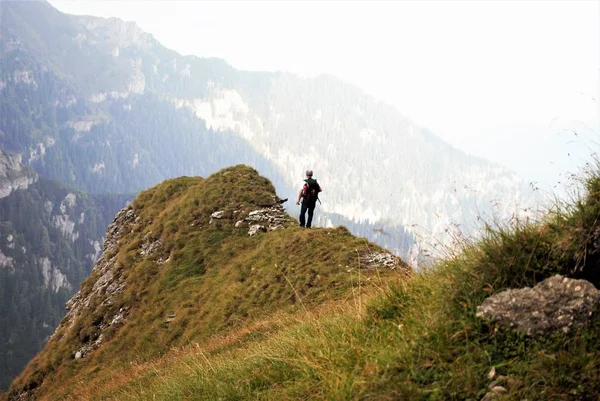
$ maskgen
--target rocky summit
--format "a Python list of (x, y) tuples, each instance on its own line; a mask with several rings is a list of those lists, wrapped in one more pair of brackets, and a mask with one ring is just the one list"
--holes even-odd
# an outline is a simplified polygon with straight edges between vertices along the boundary
[[(96, 371), (107, 371), (164, 355), (173, 347), (225, 337), (232, 330), (285, 313), (293, 313), (372, 288), (371, 279), (407, 278), (411, 270), (402, 260), (373, 244), (353, 236), (344, 228), (302, 230), (294, 219), (285, 213), (271, 183), (249, 167), (241, 165), (225, 169), (205, 179), (186, 177), (170, 180), (141, 193), (133, 203), (119, 212), (108, 228), (103, 253), (80, 290), (67, 304), (68, 312), (43, 350), (29, 365), (11, 387), (9, 400), (64, 398), (81, 388), (81, 379)], [(356, 269), (362, 269), (361, 288), (355, 288)]]

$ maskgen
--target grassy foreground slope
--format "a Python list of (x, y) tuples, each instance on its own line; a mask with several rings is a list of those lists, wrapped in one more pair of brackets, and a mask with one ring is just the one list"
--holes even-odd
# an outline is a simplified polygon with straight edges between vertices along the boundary
[(567, 334), (557, 333), (545, 338), (531, 339), (507, 330), (497, 330), (475, 317), (476, 308), (489, 295), (506, 289), (532, 285), (555, 273), (588, 279), (598, 287), (600, 247), (600, 171), (597, 164), (585, 181), (586, 193), (581, 199), (554, 209), (540, 222), (517, 222), (509, 228), (496, 227), (479, 243), (465, 246), (461, 253), (442, 262), (433, 270), (390, 285), (369, 298), (368, 307), (363, 310), (361, 302), (339, 302), (279, 320), (273, 333), (243, 341), (230, 340), (229, 346), (216, 346), (212, 343), (175, 349), (162, 359), (127, 367), (115, 373), (112, 380), (97, 386), (93, 395), (76, 394), (83, 399), (140, 400), (214, 400), (219, 399), (294, 400), (298, 399), (433, 400), (480, 400), (488, 391), (491, 370), (495, 371), (494, 379), (504, 375), (501, 385), (508, 391), (494, 399), (519, 400), (599, 400), (600, 393), (600, 323)]
[[(167, 181), (140, 194), (129, 209), (120, 213), (108, 231), (121, 233), (107, 237), (108, 246), (93, 273), (83, 284), (76, 302), (44, 349), (12, 384), (8, 394), (8, 399), (44, 399), (55, 400), (95, 398), (122, 398), (109, 393), (120, 383), (126, 386), (141, 370), (140, 366), (159, 366), (183, 349), (203, 350), (205, 356), (267, 339), (284, 328), (293, 326), (299, 317), (322, 313), (337, 308), (338, 303), (357, 303), (364, 294), (389, 281), (405, 280), (410, 269), (403, 262), (365, 240), (354, 237), (344, 228), (302, 230), (295, 220), (284, 214), (280, 216), (281, 229), (248, 236), (248, 223), (235, 225), (256, 210), (277, 209), (278, 201), (272, 184), (251, 168), (242, 165), (225, 169), (205, 179), (184, 177)], [(384, 257), (395, 266), (393, 270), (373, 261), (374, 256)], [(119, 242), (112, 247), (112, 238)], [(130, 395), (143, 398), (151, 395)]]

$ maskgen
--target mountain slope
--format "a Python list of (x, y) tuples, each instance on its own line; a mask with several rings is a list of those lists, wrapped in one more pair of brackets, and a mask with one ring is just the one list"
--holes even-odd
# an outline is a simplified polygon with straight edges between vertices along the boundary
[(32, 171), (19, 163), (19, 157), (0, 152), (0, 361), (0, 388), (6, 388), (10, 382), (42, 347), (64, 314), (64, 305), (90, 271), (99, 256), (104, 228), (112, 215), (125, 204), (126, 196), (89, 196), (63, 187), (53, 182), (40, 178)]
[[(86, 377), (103, 377), (132, 363), (152, 360), (165, 354), (172, 348), (192, 343), (204, 344), (210, 339), (278, 315), (311, 309), (326, 302), (355, 296), (387, 277), (404, 278), (411, 271), (404, 262), (373, 244), (353, 236), (344, 228), (303, 230), (283, 211), (271, 183), (251, 168), (242, 165), (222, 170), (205, 179), (185, 177), (170, 180), (140, 194), (133, 204), (119, 213), (108, 229), (104, 252), (91, 274), (67, 306), (69, 311), (44, 349), (12, 385), (9, 398), (65, 398)], [(273, 329), (268, 325), (253, 334)]]
[[(284, 73), (261, 73), (236, 70), (221, 60), (182, 56), (161, 46), (153, 37), (132, 24), (115, 19), (63, 15), (40, 3), (3, 4), (3, 59), (5, 63), (2, 94), (16, 104), (24, 91), (35, 91), (33, 82), (48, 76), (57, 90), (46, 97), (41, 107), (44, 115), (56, 115), (56, 123), (46, 123), (51, 129), (24, 144), (12, 143), (39, 172), (82, 189), (122, 192), (140, 190), (169, 177), (188, 174), (206, 175), (229, 164), (248, 163), (269, 177), (286, 197), (293, 197), (305, 169), (312, 168), (325, 187), (322, 210), (357, 222), (418, 227), (419, 234), (435, 237), (454, 223), (469, 233), (478, 217), (507, 217), (514, 211), (531, 204), (531, 194), (515, 174), (499, 166), (458, 151), (427, 130), (415, 124), (393, 108), (371, 98), (358, 89), (328, 76), (306, 79)], [(38, 26), (31, 16), (46, 15), (57, 22)]]
[[(138, 345), (146, 330), (138, 324), (144, 303), (120, 316), (109, 340), (87, 355), (71, 355), (84, 339), (74, 337), (75, 331), (91, 327), (86, 313), (67, 317), (48, 346), (13, 386), (8, 399), (149, 400), (263, 399), (268, 400), (324, 399), (339, 400), (357, 399), (458, 400), (475, 399), (598, 400), (600, 373), (600, 264), (600, 166), (598, 162), (585, 180), (586, 192), (571, 204), (558, 205), (539, 222), (527, 221), (489, 231), (479, 244), (466, 243), (462, 251), (425, 272), (386, 281), (386, 270), (380, 280), (359, 268), (352, 296), (287, 315), (291, 301), (311, 302), (320, 290), (297, 282), (307, 269), (287, 270), (282, 283), (289, 289), (281, 293), (289, 304), (287, 309), (278, 297), (270, 297), (269, 303), (284, 306), (274, 317), (264, 313), (256, 321), (241, 319), (228, 330), (219, 330), (216, 336), (203, 337), (215, 326), (194, 324), (200, 339), (188, 338), (169, 350), (144, 350), (164, 354), (161, 358), (146, 357)], [(143, 225), (144, 218), (160, 215), (150, 223), (158, 228), (169, 220), (187, 234), (185, 243), (195, 249), (188, 257), (172, 257), (182, 263), (199, 255), (191, 275), (171, 284), (180, 287), (179, 302), (195, 310), (189, 314), (175, 309), (169, 301), (178, 297), (166, 286), (167, 295), (162, 300), (145, 306), (148, 322), (162, 321), (147, 341), (152, 348), (165, 341), (168, 332), (178, 331), (211, 310), (236, 299), (260, 301), (250, 284), (258, 284), (267, 267), (260, 256), (247, 265), (250, 275), (230, 275), (234, 279), (220, 285), (218, 280), (230, 265), (197, 263), (207, 251), (215, 258), (228, 256), (230, 248), (211, 241), (216, 231), (225, 230), (234, 242), (245, 239), (231, 256), (233, 262), (240, 262), (235, 255), (282, 249), (267, 265), (287, 258), (306, 261), (304, 247), (301, 253), (291, 247), (308, 235), (318, 251), (323, 240), (329, 241), (328, 250), (336, 243), (343, 252), (319, 260), (324, 279), (329, 263), (362, 253), (355, 240), (340, 229), (301, 230), (295, 226), (248, 237), (234, 231), (239, 199), (223, 188), (222, 184), (246, 183), (256, 188), (261, 180), (252, 170), (238, 166), (202, 181), (197, 179), (172, 180), (142, 195), (132, 209), (122, 210), (116, 224), (108, 231), (121, 241), (120, 253), (130, 248), (160, 263), (164, 255), (153, 239), (130, 244), (132, 233), (139, 241), (150, 226)], [(510, 321), (487, 320), (479, 315), (480, 305), (503, 293), (516, 299), (505, 303), (516, 305), (530, 297), (538, 300), (514, 310), (546, 332), (540, 335), (519, 331)], [(97, 272), (70, 304), (81, 312), (98, 309), (102, 302), (81, 303), (91, 284), (110, 287), (118, 281), (101, 281), (102, 271)], [(563, 313), (536, 319), (541, 311), (559, 308), (563, 307), (581, 314), (575, 322)], [(221, 296), (208, 303), (198, 302), (196, 289), (218, 291)], [(154, 278), (163, 283), (176, 266), (168, 261)], [(218, 313), (211, 316), (218, 326), (233, 315)], [(138, 350), (115, 347), (120, 337)], [(139, 300), (156, 296), (150, 284)], [(261, 185), (255, 202), (271, 192)], [(140, 279), (141, 267), (150, 268), (140, 259), (134, 265)], [(553, 284), (544, 290), (538, 284), (551, 276)], [(217, 199), (219, 211), (200, 200)], [(292, 242), (284, 248), (279, 233)], [(66, 357), (58, 358), (62, 340)], [(592, 300), (594, 308), (577, 309)], [(209, 242), (222, 248), (217, 256)], [(204, 237), (207, 247), (194, 246)], [(296, 298), (303, 288), (311, 294)], [(272, 282), (268, 290), (284, 288)], [(96, 301), (111, 300), (106, 294)], [(248, 190), (242, 198), (253, 199)], [(212, 197), (221, 192), (228, 198)], [(280, 270), (271, 270), (272, 279)], [(251, 310), (243, 302), (241, 310)], [(203, 288), (198, 282), (212, 283)]]

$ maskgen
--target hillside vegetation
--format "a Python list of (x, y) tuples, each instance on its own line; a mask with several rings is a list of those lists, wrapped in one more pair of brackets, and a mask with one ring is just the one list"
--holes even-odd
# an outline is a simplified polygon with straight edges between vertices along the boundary
[(253, 399), (322, 399), (479, 400), (485, 395), (492, 380), (489, 375), (494, 369), (496, 378), (503, 376), (506, 393), (494, 399), (537, 400), (600, 400), (600, 322), (581, 330), (534, 339), (506, 330), (499, 330), (475, 317), (476, 307), (488, 296), (506, 289), (532, 285), (556, 272), (566, 276), (587, 278), (599, 287), (600, 225), (600, 167), (597, 163), (584, 181), (586, 192), (578, 201), (552, 209), (541, 222), (516, 222), (510, 227), (491, 228), (480, 243), (465, 246), (461, 253), (440, 263), (435, 269), (391, 285), (370, 299), (366, 311), (354, 303), (340, 303), (325, 312), (301, 315), (269, 337), (256, 339), (229, 349), (216, 351), (200, 346), (175, 350), (157, 363), (137, 365), (119, 373), (121, 378), (131, 377), (104, 388), (101, 398), (119, 400), (154, 399), (158, 400)]
[[(482, 400), (493, 378), (503, 377), (502, 384), (507, 391), (493, 399), (562, 400), (600, 400), (600, 320), (582, 329), (535, 339), (488, 324), (476, 317), (476, 309), (486, 297), (506, 289), (532, 285), (554, 274), (584, 278), (599, 286), (600, 227), (600, 166), (596, 165), (584, 181), (586, 193), (572, 204), (555, 207), (539, 222), (517, 222), (508, 227), (490, 227), (482, 242), (465, 245), (461, 252), (428, 271), (405, 279), (383, 279), (361, 270), (355, 254), (374, 247), (348, 235), (343, 229), (304, 231), (294, 228), (266, 234), (259, 239), (236, 233), (227, 223), (219, 230), (211, 228), (196, 232), (190, 225), (190, 215), (181, 212), (192, 204), (200, 217), (215, 211), (194, 199), (229, 199), (236, 191), (219, 198), (219, 190), (199, 191), (211, 181), (228, 182), (228, 174), (211, 177), (205, 182), (187, 178), (171, 181), (141, 195), (134, 206), (145, 217), (161, 215), (152, 225), (170, 222), (162, 231), (175, 238), (188, 238), (176, 251), (180, 260), (199, 260), (198, 250), (211, 243), (219, 247), (219, 252), (202, 253), (207, 269), (195, 274), (196, 264), (180, 264), (150, 280), (139, 275), (140, 290), (153, 306), (142, 308), (105, 349), (84, 366), (65, 357), (56, 371), (61, 378), (76, 377), (70, 381), (54, 381), (44, 390), (42, 399), (178, 400), (237, 399), (321, 399)], [(152, 314), (164, 316), (171, 311), (196, 323), (166, 330)], [(209, 317), (196, 305), (204, 305), (207, 279), (212, 276), (210, 287), (219, 285), (218, 298), (211, 297), (210, 309), (218, 311)], [(33, 377), (35, 362), (13, 386), (13, 394)], [(158, 344), (180, 345), (152, 360)], [(311, 267), (304, 255), (307, 248), (320, 249)], [(251, 273), (241, 281), (243, 266), (254, 266), (266, 275)], [(171, 329), (192, 341), (168, 341)], [(200, 333), (207, 324), (222, 335), (210, 337)], [(229, 326), (224, 316), (236, 316), (242, 324)], [(51, 342), (44, 358), (61, 350)], [(252, 283), (272, 283), (258, 291), (252, 291)], [(360, 293), (351, 290), (364, 289), (364, 283), (376, 283)], [(224, 228), (226, 239), (214, 237)], [(229, 260), (218, 268), (214, 261)], [(314, 306), (321, 300), (339, 299)], [(186, 312), (186, 301), (195, 305)], [(311, 270), (314, 285), (308, 285)], [(279, 314), (264, 314), (277, 308)], [(154, 337), (139, 341), (151, 332)], [(357, 272), (348, 275), (347, 266)], [(229, 188), (228, 184), (209, 187)], [(288, 285), (273, 285), (286, 280)]]
[[(186, 177), (170, 180), (140, 194), (130, 207), (122, 210), (108, 230), (104, 254), (76, 296), (68, 304), (68, 313), (45, 348), (13, 383), (8, 399), (20, 394), (26, 398), (55, 399), (79, 399), (90, 396), (105, 397), (104, 387), (133, 366), (142, 363), (152, 363), (173, 349), (189, 346), (208, 347), (216, 351), (267, 338), (284, 326), (283, 319), (335, 301), (357, 300), (360, 295), (388, 280), (404, 280), (411, 270), (401, 260), (363, 239), (354, 237), (344, 228), (302, 230), (296, 221), (284, 213), (271, 183), (251, 168), (241, 165), (223, 170), (205, 179)], [(281, 211), (278, 229), (249, 236), (249, 224), (243, 220), (266, 210)], [(378, 256), (387, 260), (387, 268), (372, 259)]]

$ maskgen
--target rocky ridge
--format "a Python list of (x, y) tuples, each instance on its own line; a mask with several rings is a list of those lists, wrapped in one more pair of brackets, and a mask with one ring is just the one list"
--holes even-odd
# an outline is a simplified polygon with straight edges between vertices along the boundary
[[(49, 354), (72, 367), (95, 365), (100, 349), (109, 352), (125, 341), (130, 349), (148, 335), (142, 331), (150, 329), (157, 350), (178, 345), (177, 336), (171, 337), (171, 332), (185, 331), (181, 338), (206, 335), (195, 330), (209, 326), (214, 333), (230, 328), (232, 324), (280, 310), (295, 310), (299, 293), (305, 305), (316, 304), (337, 296), (338, 290), (330, 294), (327, 285), (351, 291), (353, 279), (346, 267), (356, 265), (357, 255), (365, 276), (389, 274), (400, 267), (400, 274), (411, 269), (399, 259), (376, 246), (353, 236), (343, 228), (302, 230), (295, 219), (287, 215), (271, 183), (248, 166), (235, 166), (204, 179), (189, 177), (171, 180), (141, 193), (131, 205), (119, 211), (107, 230), (103, 253), (81, 288), (66, 304), (67, 312), (41, 354), (29, 365), (36, 367), (25, 371), (25, 379), (11, 389), (11, 399), (25, 400), (34, 399), (56, 383), (54, 374), (39, 367), (39, 359)], [(307, 261), (302, 251), (307, 246), (315, 250), (318, 260)], [(166, 307), (145, 309), (156, 302), (157, 296)], [(182, 291), (190, 294), (182, 301), (177, 298)]]

